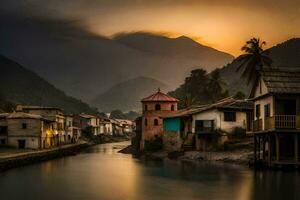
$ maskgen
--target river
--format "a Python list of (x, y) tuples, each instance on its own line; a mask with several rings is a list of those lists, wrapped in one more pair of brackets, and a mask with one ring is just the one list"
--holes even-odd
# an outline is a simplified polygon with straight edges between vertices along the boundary
[(288, 200), (300, 199), (300, 176), (299, 172), (287, 172), (273, 171), (255, 172), (246, 167), (235, 165), (208, 162), (190, 163), (182, 163), (175, 161), (167, 161), (163, 162), (153, 161), (149, 161), (145, 162), (132, 158), (132, 156), (118, 153), (118, 150), (128, 144), (126, 141), (125, 143), (105, 144), (94, 146), (75, 156), (68, 157), (14, 169), (5, 172), (0, 174), (0, 200), (61, 200), (173, 200), (275, 200), (279, 200), (283, 199)]

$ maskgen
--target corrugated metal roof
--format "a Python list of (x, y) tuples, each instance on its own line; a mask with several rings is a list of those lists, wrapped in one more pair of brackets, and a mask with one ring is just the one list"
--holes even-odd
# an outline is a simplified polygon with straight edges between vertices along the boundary
[(142, 99), (142, 102), (154, 102), (152, 101), (157, 102), (178, 102), (179, 100), (171, 96), (164, 93), (162, 93), (159, 89), (159, 91), (147, 97)]

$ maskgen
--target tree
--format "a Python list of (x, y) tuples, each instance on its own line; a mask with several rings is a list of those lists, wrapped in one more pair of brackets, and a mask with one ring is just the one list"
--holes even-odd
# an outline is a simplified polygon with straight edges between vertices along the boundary
[(212, 102), (214, 102), (223, 98), (228, 97), (228, 91), (223, 88), (225, 88), (227, 84), (223, 80), (221, 77), (220, 73), (220, 69), (215, 69), (215, 70), (211, 72), (210, 77), (208, 84), (208, 89), (210, 98)]
[(238, 99), (242, 100), (246, 98), (246, 96), (243, 92), (239, 91), (234, 95), (235, 100), (236, 99)]
[(185, 108), (192, 105), (199, 104), (203, 104), (208, 102), (210, 100), (206, 97), (208, 96), (207, 85), (209, 81), (209, 79), (206, 70), (200, 68), (198, 69), (192, 70), (190, 76), (186, 77), (185, 82), (178, 88), (174, 91), (169, 93), (170, 95), (175, 97), (179, 99), (180, 100), (179, 104), (179, 108)]
[(258, 71), (263, 69), (264, 66), (270, 67), (272, 62), (272, 60), (267, 56), (267, 52), (263, 50), (263, 46), (265, 46), (267, 42), (263, 41), (262, 41), (258, 38), (253, 38), (246, 42), (246, 44), (240, 49), (246, 53), (242, 55), (237, 58), (237, 61), (241, 62), (240, 63), (240, 64), (237, 68), (237, 72), (243, 69), (242, 76), (243, 77), (247, 79), (247, 84), (251, 84), (250, 83), (254, 84), (259, 78), (259, 76)]
[(110, 118), (117, 119), (126, 119), (126, 118), (125, 114), (120, 110), (119, 109), (111, 111), (110, 116)]

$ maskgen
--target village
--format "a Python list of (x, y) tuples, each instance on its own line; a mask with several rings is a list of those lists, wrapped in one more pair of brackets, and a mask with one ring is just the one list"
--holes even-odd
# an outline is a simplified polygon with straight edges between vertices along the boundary
[(298, 167), (300, 163), (299, 159), (300, 127), (299, 107), (300, 103), (300, 72), (294, 70), (266, 69), (259, 72), (260, 76), (255, 83), (248, 98), (242, 99), (227, 97), (211, 104), (195, 105), (182, 109), (178, 109), (179, 100), (159, 90), (141, 100), (142, 106), (142, 115), (134, 121), (122, 119), (114, 119), (93, 114), (82, 113), (77, 115), (66, 115), (60, 108), (50, 107), (18, 105), (13, 113), (0, 113), (0, 139), (1, 151), (0, 155), (13, 157), (15, 152), (11, 149), (16, 149), (15, 153), (54, 149), (68, 145), (76, 145), (91, 141), (95, 144), (103, 142), (116, 141), (107, 139), (117, 137), (132, 141), (132, 153), (141, 155), (145, 154), (158, 155), (162, 158), (171, 157), (194, 160), (204, 160), (227, 161), (263, 167), (276, 167), (293, 166)]
[[(162, 149), (166, 154), (171, 155), (175, 152), (184, 158), (195, 159), (195, 152), (201, 152), (196, 159), (219, 160), (223, 161), (230, 160), (233, 162), (244, 162), (244, 164), (267, 167), (299, 166), (300, 140), (298, 135), (300, 131), (299, 102), (300, 104), (300, 71), (289, 69), (271, 69), (260, 70), (259, 77), (253, 85), (249, 98), (245, 99), (235, 99), (231, 96), (211, 104), (203, 105), (196, 105), (183, 109), (177, 109), (179, 100), (158, 90), (157, 92), (142, 100), (143, 115), (136, 120), (136, 130), (135, 147), (137, 151), (152, 152), (158, 151)], [(211, 158), (212, 152), (216, 152), (214, 158)], [(218, 156), (218, 154), (225, 152), (225, 156)], [(235, 144), (240, 147), (234, 147)], [(189, 153), (194, 152), (194, 155)]]
[(121, 140), (127, 140), (127, 137), (131, 135), (135, 126), (133, 121), (122, 119), (112, 119), (98, 115), (88, 114), (69, 115), (65, 114), (62, 109), (53, 107), (31, 106), (18, 105), (13, 113), (0, 113), (0, 158), (2, 158), (18, 156), (18, 153), (26, 152), (29, 154), (33, 152), (38, 152), (46, 149), (48, 150), (55, 149), (66, 146), (72, 147), (83, 143), (94, 144), (105, 142), (119, 141), (112, 138), (121, 138)]

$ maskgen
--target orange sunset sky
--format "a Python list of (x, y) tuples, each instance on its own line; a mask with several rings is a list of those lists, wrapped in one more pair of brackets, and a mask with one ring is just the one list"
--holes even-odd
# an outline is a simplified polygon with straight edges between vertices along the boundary
[(185, 35), (193, 38), (201, 43), (230, 53), (236, 56), (240, 54), (240, 48), (246, 40), (252, 37), (260, 37), (266, 41), (269, 47), (275, 44), (291, 38), (300, 36), (300, 22), (299, 18), (300, 8), (300, 0), (78, 0), (66, 1), (54, 0), (50, 1), (24, 0), (26, 9), (36, 9), (35, 14), (40, 13), (63, 17), (80, 19), (85, 24), (87, 28), (96, 33), (107, 36), (111, 36), (118, 32), (147, 31), (166, 34), (171, 37)]

